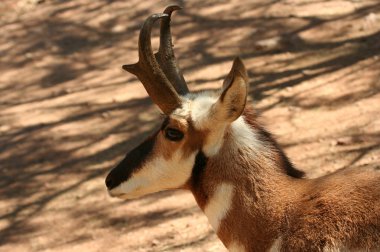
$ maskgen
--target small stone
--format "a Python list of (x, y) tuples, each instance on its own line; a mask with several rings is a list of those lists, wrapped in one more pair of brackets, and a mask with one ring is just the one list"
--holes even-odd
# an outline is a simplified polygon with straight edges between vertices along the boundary
[(110, 117), (109, 113), (105, 112), (103, 112), (102, 114), (101, 112), (101, 117), (105, 119)]
[(112, 32), (117, 33), (124, 32), (126, 29), (124, 25), (118, 24), (120, 25), (114, 25), (116, 26), (112, 27)]
[(350, 137), (342, 137), (336, 140), (336, 145), (344, 146), (345, 145), (352, 144), (352, 138)]
[(151, 243), (152, 246), (157, 246), (159, 243), (160, 242), (156, 239), (154, 239)]
[(5, 132), (9, 130), (10, 128), (10, 126), (8, 125), (1, 125), (0, 128), (0, 132)]
[(379, 18), (379, 17), (378, 15), (374, 13), (371, 13), (369, 14), (365, 17), (366, 21), (372, 23), (376, 23)]
[(282, 46), (281, 42), (281, 38), (279, 37), (275, 37), (271, 38), (258, 41), (255, 44), (255, 48), (259, 50), (272, 50), (281, 48)]
[(288, 111), (293, 112), (297, 112), (301, 110), (301, 108), (294, 106), (289, 106), (288, 109)]
[(330, 146), (336, 146), (337, 145), (337, 141), (335, 140), (334, 140), (330, 142)]

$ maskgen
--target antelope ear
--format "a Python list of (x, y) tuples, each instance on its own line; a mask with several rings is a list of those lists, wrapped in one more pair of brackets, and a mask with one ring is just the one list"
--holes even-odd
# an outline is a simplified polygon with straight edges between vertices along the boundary
[(239, 57), (234, 59), (234, 61), (231, 70), (225, 79), (223, 83), (223, 91), (218, 100), (213, 107), (213, 113), (218, 121), (224, 121), (231, 122), (237, 119), (242, 113), (245, 107), (248, 91), (248, 80), (247, 73), (245, 67), (243, 63)]

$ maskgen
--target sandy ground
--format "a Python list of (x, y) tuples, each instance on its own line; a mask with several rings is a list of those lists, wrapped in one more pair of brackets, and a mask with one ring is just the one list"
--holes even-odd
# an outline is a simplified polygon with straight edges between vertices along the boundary
[[(151, 13), (161, 12), (168, 1), (95, 1), (85, 0), (67, 1), (3, 0), (0, 4), (0, 251), (225, 251), (197, 206), (191, 194), (179, 191), (162, 192), (136, 200), (126, 201), (111, 199), (106, 194), (104, 180), (107, 173), (124, 155), (147, 136), (158, 121), (158, 112), (135, 77), (121, 70), (121, 65), (135, 62), (137, 58), (137, 38), (143, 20)], [(229, 69), (234, 56), (239, 55), (244, 59), (250, 74), (250, 95), (268, 128), (274, 133), (295, 165), (314, 177), (348, 166), (360, 167), (366, 165), (380, 168), (380, 6), (379, 0), (347, 1), (343, 0), (321, 1), (312, 0), (252, 1), (245, 0), (215, 1), (194, 0), (184, 2), (185, 10), (174, 14), (172, 28), (176, 54), (191, 89), (218, 88)], [(156, 30), (153, 41), (156, 49), (158, 40)]]

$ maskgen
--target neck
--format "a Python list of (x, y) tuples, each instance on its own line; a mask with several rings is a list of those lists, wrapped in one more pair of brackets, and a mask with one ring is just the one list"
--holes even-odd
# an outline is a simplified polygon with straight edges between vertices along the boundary
[(198, 204), (208, 218), (210, 223), (218, 236), (229, 250), (246, 251), (265, 251), (275, 244), (286, 211), (292, 203), (295, 196), (294, 185), (303, 172), (294, 169), (284, 154), (270, 135), (255, 123), (248, 111), (245, 115), (233, 123), (226, 134), (223, 145), (216, 155), (207, 158), (202, 152), (198, 153), (193, 171), (192, 184), (191, 189)]

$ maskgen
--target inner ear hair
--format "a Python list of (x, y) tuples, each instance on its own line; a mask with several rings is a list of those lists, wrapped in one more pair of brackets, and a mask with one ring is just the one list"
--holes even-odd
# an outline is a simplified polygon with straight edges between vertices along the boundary
[(233, 69), (231, 69), (231, 70), (224, 80), (223, 83), (223, 87), (222, 85), (223, 91), (222, 96), (225, 92), (231, 85), (233, 83), (234, 77)]
[(235, 76), (239, 76), (243, 78), (246, 83), (248, 83), (248, 77), (246, 69), (244, 65), (244, 64), (240, 58), (241, 57), (236, 57), (233, 62), (233, 64), (229, 73), (223, 82), (223, 90), (225, 90), (233, 83)]
[(223, 91), (215, 107), (215, 113), (219, 115), (219, 120), (232, 122), (238, 118), (244, 110), (247, 98), (248, 93), (248, 89), (247, 84), (248, 80), (246, 71), (244, 65), (240, 59), (241, 58), (235, 58), (233, 65), (223, 84)]
[[(246, 102), (247, 98), (247, 85), (244, 79), (240, 76), (235, 76), (232, 78), (232, 82), (228, 87), (228, 88), (224, 90), (220, 98), (222, 103), (224, 104), (224, 106), (228, 119), (236, 120), (242, 113), (245, 107)], [(226, 97), (227, 94), (227, 99)]]
[(226, 94), (232, 85), (234, 80), (234, 76), (230, 72), (226, 78), (223, 83), (223, 91), (221, 95), (220, 94), (220, 98), (221, 102), (224, 102), (224, 99)]

